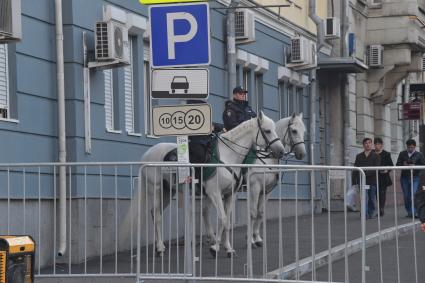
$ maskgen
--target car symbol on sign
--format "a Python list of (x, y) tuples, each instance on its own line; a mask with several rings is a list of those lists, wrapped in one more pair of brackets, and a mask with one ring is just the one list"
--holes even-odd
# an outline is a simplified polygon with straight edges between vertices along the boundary
[(171, 89), (172, 93), (176, 93), (176, 89), (180, 89), (184, 90), (184, 94), (188, 92), (189, 84), (186, 76), (174, 76), (172, 81), (171, 84)]

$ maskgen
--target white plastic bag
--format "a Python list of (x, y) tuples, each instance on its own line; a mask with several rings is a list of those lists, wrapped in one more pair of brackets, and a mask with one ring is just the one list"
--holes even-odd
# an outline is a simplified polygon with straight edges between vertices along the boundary
[(353, 185), (348, 189), (346, 197), (346, 206), (351, 209), (354, 210), (355, 210), (358, 197), (359, 197), (360, 190), (359, 189), (359, 185)]

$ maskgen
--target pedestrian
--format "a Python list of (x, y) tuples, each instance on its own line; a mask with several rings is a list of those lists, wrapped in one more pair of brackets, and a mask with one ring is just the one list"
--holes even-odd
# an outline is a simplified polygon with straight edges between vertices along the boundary
[[(387, 188), (393, 184), (391, 179), (389, 170), (380, 170), (379, 173), (378, 185), (379, 203), (378, 202), (379, 208), (379, 212), (380, 216), (384, 216), (384, 211), (386, 200), (386, 194)], [(394, 166), (391, 156), (391, 154), (383, 149), (383, 140), (377, 136), (374, 140), (375, 152), (380, 158), (381, 161), (380, 166)]]
[[(376, 190), (377, 192), (376, 183), (377, 183), (376, 176), (376, 172), (372, 170), (365, 170), (366, 180), (366, 188), (359, 188), (364, 189), (366, 194), (366, 202), (365, 207), (367, 220), (375, 217), (376, 203)], [(363, 151), (357, 155), (355, 161), (354, 166), (359, 167), (373, 167), (381, 165), (380, 157), (372, 149), (372, 138), (363, 138)], [(359, 171), (353, 171), (353, 184), (360, 184)]]
[(417, 213), (417, 215), (421, 222), (421, 226), (420, 226), (422, 231), (425, 232), (425, 186), (422, 186), (422, 189), (418, 190), (416, 194), (414, 199), (415, 201), (415, 206)]
[(246, 96), (248, 92), (240, 86), (238, 86), (233, 89), (233, 100), (226, 101), (225, 105), (225, 109), (222, 116), (225, 130), (228, 131), (232, 129), (237, 126), (243, 122), (252, 118), (256, 117), (256, 113), (253, 110), (249, 105)]
[[(412, 202), (412, 194), (414, 195), (419, 188), (420, 181), (419, 170), (402, 170), (401, 175), (400, 181), (403, 193), (405, 208), (407, 212), (407, 217), (413, 217), (415, 214), (414, 208)], [(425, 165), (425, 161), (424, 157), (420, 152), (416, 151), (416, 142), (413, 138), (406, 141), (407, 150), (402, 151), (399, 155), (397, 161), (396, 166), (406, 166)]]

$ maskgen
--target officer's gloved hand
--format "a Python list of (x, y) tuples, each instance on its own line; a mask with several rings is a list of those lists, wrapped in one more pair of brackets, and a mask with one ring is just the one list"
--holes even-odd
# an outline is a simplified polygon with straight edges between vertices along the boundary
[(224, 125), (219, 123), (213, 123), (213, 132), (215, 133), (222, 132), (224, 128)]

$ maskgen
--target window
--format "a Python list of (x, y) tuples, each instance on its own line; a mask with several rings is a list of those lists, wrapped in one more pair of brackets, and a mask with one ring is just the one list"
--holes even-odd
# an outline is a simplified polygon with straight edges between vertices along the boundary
[(296, 105), (294, 109), (295, 112), (299, 113), (303, 112), (304, 107), (303, 106), (304, 101), (303, 97), (304, 89), (299, 87), (297, 87), (296, 90)]
[(137, 115), (138, 95), (136, 84), (137, 79), (136, 75), (137, 54), (134, 50), (137, 46), (136, 37), (130, 35), (129, 39), (130, 65), (124, 68), (124, 76), (125, 110), (125, 128), (128, 134), (134, 134), (139, 130), (137, 126)]
[(288, 89), (284, 87), (286, 86), (284, 82), (281, 82), (279, 85), (279, 97), (278, 95), (279, 103), (279, 117), (282, 118), (289, 116), (289, 110), (288, 93)]
[(243, 69), (243, 83), (242, 87), (246, 90), (250, 91), (250, 73), (251, 73), (249, 69)]
[(0, 44), (0, 118), (4, 118), (6, 119), (10, 118), (9, 101), (9, 81), (8, 58), (8, 52), (7, 45), (5, 44)]
[(150, 93), (150, 54), (149, 43), (145, 42), (144, 47), (144, 68), (143, 72), (144, 86), (145, 105), (144, 109), (145, 117), (145, 135), (153, 137), (152, 126), (152, 108), (158, 104), (157, 100), (152, 100)]
[(288, 86), (287, 93), (287, 100), (288, 108), (287, 106), (288, 112), (288, 116), (293, 114), (296, 110), (296, 101), (295, 92), (295, 88), (293, 85), (289, 84)]
[(114, 94), (113, 73), (113, 69), (103, 70), (104, 76), (104, 82), (105, 100), (105, 104), (104, 106), (105, 110), (105, 114), (106, 130), (108, 131), (112, 131), (115, 129), (114, 116)]
[(256, 113), (258, 113), (262, 110), (263, 110), (264, 105), (263, 100), (263, 75), (261, 74), (257, 74), (255, 77), (255, 98), (254, 96), (255, 101), (255, 105)]

